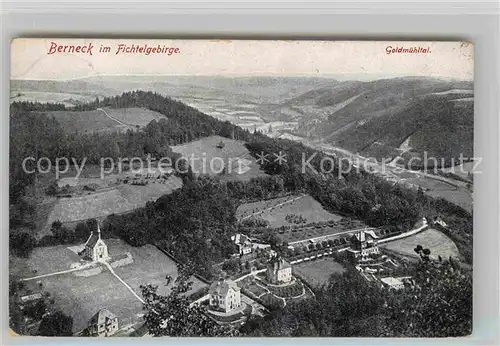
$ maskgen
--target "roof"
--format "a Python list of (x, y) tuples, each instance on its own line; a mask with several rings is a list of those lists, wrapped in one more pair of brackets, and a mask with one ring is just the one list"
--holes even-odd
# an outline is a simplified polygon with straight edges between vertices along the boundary
[(369, 240), (370, 236), (373, 239), (378, 239), (378, 237), (373, 230), (368, 230), (364, 229), (366, 230), (362, 230), (355, 234), (356, 239), (361, 242), (363, 242)]
[(397, 278), (391, 277), (387, 277), (379, 279), (384, 283), (390, 286), (398, 286), (403, 284), (403, 282)]
[(372, 230), (365, 230), (365, 234), (367, 234), (371, 236), (372, 238), (377, 239), (378, 239), (378, 237), (374, 231)]
[(32, 294), (23, 296), (20, 298), (22, 302), (30, 301), (40, 299), (42, 298), (42, 294), (40, 293), (36, 293)]
[(230, 289), (237, 291), (241, 290), (240, 289), (235, 282), (229, 279), (225, 280), (220, 280), (213, 282), (210, 286), (209, 290), (209, 294), (215, 294), (219, 295), (226, 296)]
[(116, 317), (116, 315), (111, 312), (107, 309), (106, 308), (102, 308), (89, 320), (90, 324), (100, 324), (105, 322), (106, 320), (106, 318), (111, 319), (117, 318)]
[(269, 263), (269, 266), (274, 267), (272, 268), (279, 271), (280, 270), (291, 268), (291, 265), (285, 260), (281, 258), (276, 258), (276, 256), (273, 256)]
[(93, 248), (95, 246), (99, 239), (99, 236), (97, 235), (98, 234), (92, 233), (87, 243), (86, 242), (86, 246), (89, 246)]
[(289, 264), (286, 260), (282, 260), (281, 262), (280, 260), (279, 266), (280, 264), (280, 268), (278, 269), (282, 269), (291, 268), (290, 262)]
[(356, 235), (357, 240), (362, 241), (360, 242), (364, 242), (366, 240), (365, 233), (364, 231), (361, 231), (357, 234)]
[(98, 224), (97, 226), (97, 233), (96, 233), (92, 231), (90, 236), (86, 244), (85, 245), (90, 247), (93, 248), (97, 243), (101, 237), (100, 236), (100, 228)]

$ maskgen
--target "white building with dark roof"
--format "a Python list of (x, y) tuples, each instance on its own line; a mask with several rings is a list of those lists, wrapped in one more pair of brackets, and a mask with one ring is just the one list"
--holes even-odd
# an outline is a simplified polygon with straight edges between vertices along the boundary
[(118, 322), (118, 317), (105, 308), (102, 308), (89, 320), (87, 329), (90, 336), (94, 336), (105, 337), (113, 335), (117, 332), (119, 327)]
[(228, 279), (226, 280), (219, 280), (212, 283), (209, 289), (209, 299), (210, 307), (215, 310), (219, 310), (227, 313), (241, 306), (241, 298), (240, 289), (234, 281)]
[(110, 259), (107, 246), (101, 238), (101, 233), (100, 228), (98, 223), (97, 228), (97, 234), (92, 231), (86, 243), (85, 242), (84, 256), (89, 258), (94, 261), (105, 260)]

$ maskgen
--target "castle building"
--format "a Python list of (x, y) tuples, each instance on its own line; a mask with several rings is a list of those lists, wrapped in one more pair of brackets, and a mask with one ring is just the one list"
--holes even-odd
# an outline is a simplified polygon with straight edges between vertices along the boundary
[(101, 233), (100, 228), (98, 223), (97, 228), (97, 234), (92, 231), (86, 243), (85, 242), (84, 256), (93, 260), (94, 261), (105, 260), (109, 259), (109, 255), (107, 246), (101, 238)]
[(373, 232), (368, 232), (364, 230), (361, 230), (351, 238), (351, 247), (346, 251), (354, 258), (363, 260), (373, 254), (378, 254), (380, 253), (375, 239), (376, 237)]
[(267, 279), (270, 283), (275, 284), (280, 284), (290, 282), (292, 279), (292, 268), (290, 264), (282, 258), (278, 258), (277, 256), (273, 256), (268, 263), (266, 273)]
[(209, 289), (209, 304), (212, 309), (222, 311), (227, 313), (241, 306), (241, 298), (240, 289), (234, 281), (228, 279), (226, 280), (222, 280), (216, 281), (212, 283)]
[(116, 315), (115, 315), (105, 308), (102, 308), (89, 320), (87, 330), (90, 336), (106, 337), (115, 334), (118, 330), (118, 319)]

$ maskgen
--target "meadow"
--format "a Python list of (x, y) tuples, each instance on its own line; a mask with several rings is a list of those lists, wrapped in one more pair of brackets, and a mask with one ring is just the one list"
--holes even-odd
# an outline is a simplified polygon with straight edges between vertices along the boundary
[(237, 219), (257, 217), (268, 221), (271, 227), (289, 226), (294, 224), (286, 220), (287, 215), (294, 215), (304, 217), (304, 223), (332, 221), (339, 221), (342, 217), (339, 215), (330, 213), (323, 208), (322, 205), (309, 195), (303, 195), (299, 196), (288, 196), (269, 200), (243, 204), (237, 210)]
[(395, 252), (401, 255), (411, 257), (418, 257), (414, 250), (417, 245), (420, 245), (424, 248), (430, 249), (431, 253), (430, 258), (437, 259), (439, 255), (444, 259), (451, 257), (457, 258), (461, 257), (457, 247), (451, 239), (441, 232), (434, 229), (428, 229), (409, 237), (401, 239), (381, 245), (381, 247)]
[(89, 111), (56, 111), (44, 112), (47, 116), (55, 118), (61, 125), (64, 130), (71, 133), (78, 132), (112, 132), (117, 131), (122, 132), (128, 130), (135, 130), (139, 127), (145, 126), (153, 120), (165, 119), (165, 116), (156, 112), (141, 108), (133, 107), (135, 108), (120, 108), (114, 109), (108, 108)]
[(133, 126), (146, 126), (150, 122), (154, 120), (159, 121), (157, 120), (166, 119), (165, 115), (143, 108), (134, 107), (130, 108), (105, 108), (106, 113), (110, 116), (125, 124)]
[[(95, 275), (83, 276), (72, 273), (61, 274), (38, 279), (41, 283), (41, 291), (48, 292), (54, 301), (53, 307), (74, 318), (73, 332), (77, 332), (86, 327), (89, 319), (100, 309), (105, 307), (118, 316), (120, 327), (139, 322), (143, 313), (142, 304), (105, 266), (100, 265), (100, 269)], [(112, 260), (130, 252), (133, 263), (114, 268), (115, 273), (123, 280), (140, 296), (140, 285), (145, 284), (158, 285), (159, 294), (168, 294), (171, 288), (166, 286), (165, 275), (171, 275), (174, 280), (177, 276), (177, 266), (175, 262), (154, 246), (150, 245), (139, 247), (133, 247), (118, 239), (105, 239)], [(80, 262), (79, 256), (67, 247), (63, 245), (36, 249), (28, 260), (18, 259), (11, 263), (15, 266), (11, 270), (22, 277), (30, 277), (70, 269), (71, 264)], [(193, 285), (191, 294), (206, 286), (204, 283), (192, 277)]]
[(50, 212), (46, 222), (46, 227), (49, 227), (54, 221), (58, 220), (64, 223), (103, 217), (108, 215), (126, 212), (144, 206), (148, 201), (153, 201), (166, 194), (170, 193), (174, 190), (182, 186), (182, 179), (171, 175), (165, 183), (153, 182), (143, 186), (139, 185), (122, 184), (114, 187), (107, 188), (81, 196), (58, 198), (55, 204)]
[(346, 269), (340, 264), (336, 262), (330, 257), (323, 257), (323, 258), (311, 261), (303, 262), (299, 264), (293, 265), (293, 271), (310, 285), (314, 287), (317, 287), (327, 283), (331, 275), (335, 273), (342, 274)]
[[(207, 175), (217, 177), (222, 181), (235, 180), (247, 181), (252, 178), (266, 175), (261, 169), (246, 147), (244, 142), (218, 136), (211, 136), (202, 139), (171, 147), (173, 151), (180, 154), (191, 164), (194, 175)], [(221, 142), (224, 144), (222, 148), (218, 146)]]

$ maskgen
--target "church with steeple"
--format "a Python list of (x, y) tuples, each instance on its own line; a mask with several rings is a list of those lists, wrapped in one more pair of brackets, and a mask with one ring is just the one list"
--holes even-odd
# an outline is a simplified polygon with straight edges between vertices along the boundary
[(110, 259), (107, 246), (101, 238), (101, 233), (100, 228), (97, 222), (97, 232), (92, 231), (85, 245), (83, 255), (88, 258), (94, 261), (105, 260)]

